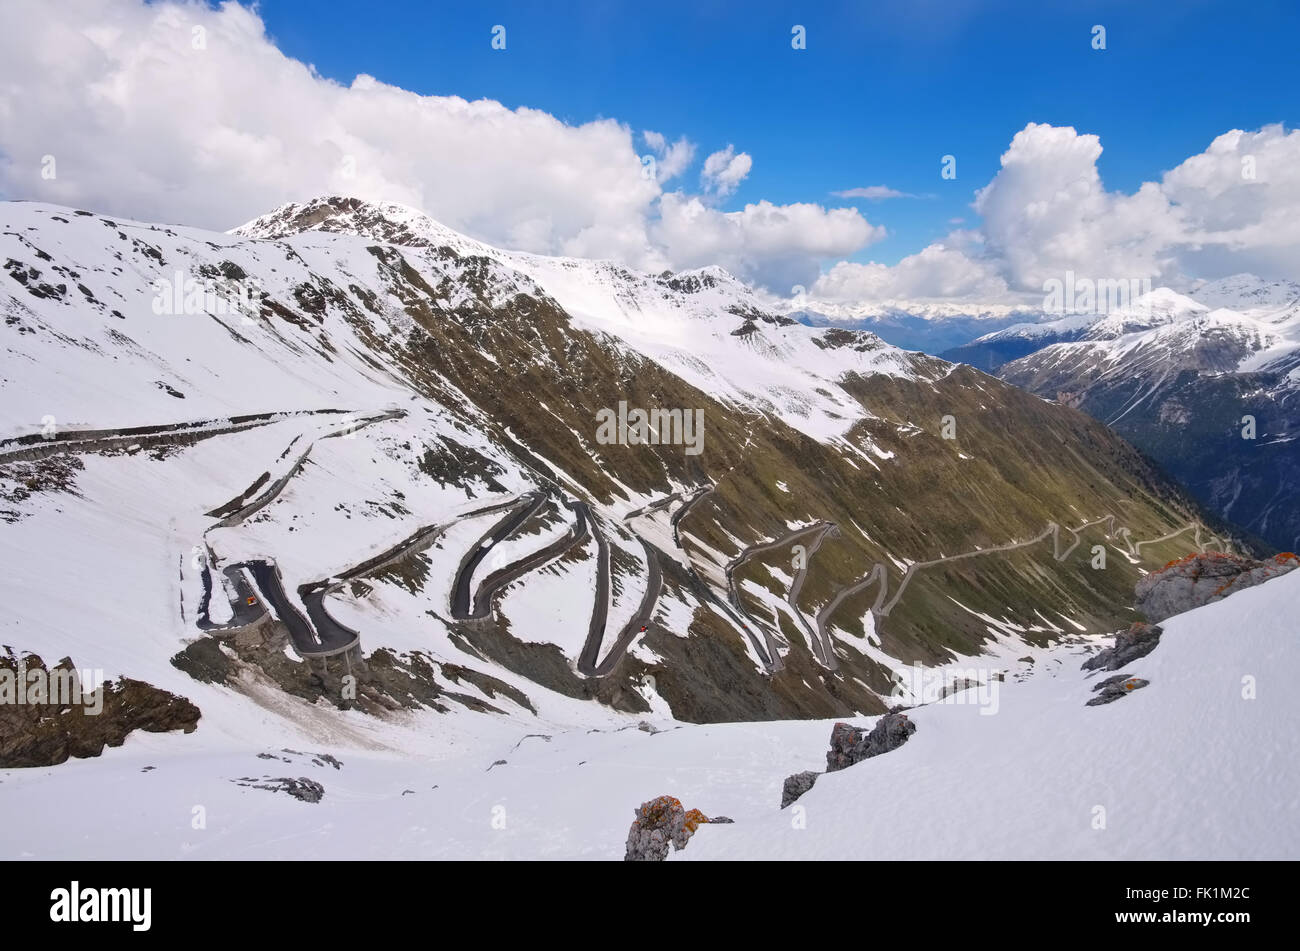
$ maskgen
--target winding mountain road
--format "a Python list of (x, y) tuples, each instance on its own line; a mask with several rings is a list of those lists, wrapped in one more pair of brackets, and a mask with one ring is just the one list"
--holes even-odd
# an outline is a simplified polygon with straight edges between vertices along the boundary
[[(778, 671), (783, 665), (775, 638), (770, 632), (760, 626), (743, 605), (734, 572), (755, 556), (790, 545), (792, 541), (813, 531), (820, 530), (813, 551), (819, 546), (827, 531), (836, 527), (833, 522), (819, 521), (799, 528), (771, 541), (750, 546), (744, 549), (726, 565), (724, 572), (729, 600), (733, 607), (747, 617), (761, 630), (766, 641), (767, 653)], [(801, 589), (806, 571), (806, 564), (795, 579)], [(810, 636), (810, 641), (818, 652), (822, 654), (818, 639)], [(795, 617), (803, 618), (798, 608), (794, 607)]]
[(514, 533), (546, 503), (549, 493), (541, 490), (525, 494), (508, 514), (490, 529), (475, 545), (461, 562), (454, 580), (450, 606), (452, 617), (458, 620), (476, 619), (486, 617), (491, 596), (500, 585), (488, 589), (486, 599), (483, 594), (488, 581), (508, 570), (510, 566), (489, 576), (479, 588), (479, 594), (475, 594), (473, 580), (475, 571), (494, 546)]
[(683, 503), (671, 516), (670, 521), (674, 543), (685, 559), (687, 575), (698, 598), (712, 603), (746, 634), (755, 653), (760, 659), (768, 673), (773, 673), (783, 668), (784, 664), (769, 635), (765, 630), (761, 640), (742, 615), (727, 601), (719, 597), (710, 585), (705, 582), (693, 565), (689, 555), (681, 544), (680, 524), (697, 503), (714, 492), (717, 486), (709, 485), (698, 490)]
[[(1056, 561), (1064, 561), (1082, 541), (1082, 532), (1089, 527), (1105, 523), (1107, 537), (1122, 539), (1134, 555), (1139, 555), (1142, 546), (1164, 542), (1195, 529), (1195, 541), (1198, 551), (1204, 551), (1206, 543), (1201, 542), (1201, 523), (1197, 521), (1159, 538), (1133, 543), (1130, 538), (1131, 532), (1127, 527), (1115, 528), (1115, 515), (1109, 515), (1084, 523), (1076, 528), (1062, 528), (1058, 523), (1049, 522), (1043, 532), (1033, 538), (926, 561), (913, 563), (908, 566), (892, 597), (888, 599), (888, 570), (883, 562), (877, 562), (861, 580), (841, 590), (821, 609), (816, 618), (817, 629), (824, 641), (830, 642), (825, 624), (845, 599), (879, 581), (879, 588), (870, 612), (878, 619), (888, 616), (900, 599), (916, 572), (929, 567), (984, 555), (1024, 548), (1039, 544), (1051, 536), (1053, 543), (1053, 556)], [(1063, 549), (1062, 531), (1069, 532), (1074, 540)], [(1212, 540), (1223, 544), (1216, 534)]]

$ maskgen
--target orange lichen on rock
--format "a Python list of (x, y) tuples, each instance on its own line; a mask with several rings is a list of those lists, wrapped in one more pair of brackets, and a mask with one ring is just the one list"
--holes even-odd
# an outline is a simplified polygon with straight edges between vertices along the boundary
[(1195, 563), (1199, 560), (1227, 560), (1245, 564), (1249, 560), (1240, 556), (1228, 553), (1215, 551), (1206, 551), (1204, 552), (1193, 552), (1167, 563), (1160, 571), (1166, 570), (1181, 565)]
[[(645, 802), (635, 810), (636, 818), (629, 830), (625, 853), (625, 861), (661, 861), (667, 857), (670, 847), (679, 850), (684, 848), (699, 826), (713, 821), (697, 808), (686, 812), (677, 798), (665, 795)], [(731, 822), (729, 818), (720, 816), (716, 821), (726, 823)]]
[(683, 825), (689, 832), (693, 834), (700, 824), (709, 823), (709, 818), (698, 809), (692, 809), (686, 813)]
[(665, 795), (657, 797), (644, 804), (637, 812), (636, 822), (643, 828), (647, 828), (666, 824), (674, 813), (683, 810), (682, 804), (674, 797)]

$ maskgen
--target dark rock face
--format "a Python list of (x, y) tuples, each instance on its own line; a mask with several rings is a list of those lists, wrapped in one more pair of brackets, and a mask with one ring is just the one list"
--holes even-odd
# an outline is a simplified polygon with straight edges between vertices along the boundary
[(82, 758), (100, 756), (105, 746), (119, 747), (134, 729), (151, 732), (194, 731), (201, 715), (199, 708), (188, 700), (137, 680), (106, 681), (96, 691), (82, 691), (79, 679), (76, 686), (37, 694), (33, 689), (12, 693), (19, 677), (26, 683), (71, 684), (74, 665), (68, 657), (49, 670), (38, 656), (30, 655), (20, 658), (10, 653), (0, 654), (0, 768), (60, 765), (71, 757)]
[[(826, 755), (828, 772), (841, 770), (864, 760), (898, 748), (916, 731), (916, 725), (902, 712), (892, 712), (880, 718), (871, 730), (839, 721), (833, 726), (829, 750)], [(813, 787), (819, 774), (811, 770), (787, 776), (783, 787), (781, 809), (786, 808)]]
[(1218, 600), (1292, 570), (1300, 564), (1295, 554), (1284, 553), (1263, 561), (1214, 552), (1204, 552), (1171, 562), (1162, 569), (1144, 577), (1136, 586), (1136, 608), (1153, 623)]
[(636, 817), (630, 828), (625, 851), (625, 861), (662, 861), (667, 857), (670, 845), (677, 850), (683, 849), (700, 824), (713, 822), (732, 823), (731, 819), (722, 816), (712, 821), (698, 809), (685, 810), (679, 800), (670, 796), (661, 796), (644, 803), (636, 809)]
[(1157, 625), (1136, 622), (1127, 630), (1117, 634), (1114, 646), (1104, 650), (1084, 662), (1081, 667), (1085, 670), (1118, 670), (1130, 662), (1148, 654), (1158, 645), (1163, 629)]
[(309, 803), (319, 803), (325, 794), (323, 785), (313, 780), (303, 777), (297, 779), (285, 777), (275, 778), (267, 777), (261, 780), (246, 777), (235, 781), (238, 785), (275, 792), (284, 792), (301, 801)]
[(783, 786), (781, 808), (783, 809), (790, 805), (813, 787), (817, 778), (820, 774), (814, 771), (803, 771), (786, 778)]
[(841, 722), (834, 725), (831, 738), (831, 748), (827, 755), (827, 772), (835, 771), (849, 767), (863, 760), (897, 748), (905, 743), (916, 729), (915, 725), (905, 714), (891, 713), (881, 718), (869, 732), (864, 728)]
[(1127, 695), (1133, 691), (1149, 685), (1149, 681), (1142, 679), (1121, 674), (1106, 679), (1097, 684), (1093, 689), (1098, 695), (1087, 702), (1086, 706), (1093, 706), (1107, 704)]

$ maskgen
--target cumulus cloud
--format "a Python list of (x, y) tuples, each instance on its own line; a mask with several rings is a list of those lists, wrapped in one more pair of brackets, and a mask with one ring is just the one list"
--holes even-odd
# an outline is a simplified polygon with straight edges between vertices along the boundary
[(1007, 284), (990, 263), (970, 256), (962, 250), (935, 243), (891, 266), (875, 263), (862, 264), (844, 261), (837, 263), (811, 287), (813, 297), (834, 301), (958, 299), (992, 302), (1003, 300), (1008, 294)]
[(1217, 137), (1205, 152), (1188, 159), (1162, 177), (1161, 190), (1180, 213), (1184, 231), (1178, 259), (1181, 267), (1192, 275), (1213, 277), (1244, 270), (1271, 277), (1300, 278), (1300, 160), (1300, 130), (1287, 131), (1277, 123), (1253, 132), (1234, 130)]
[[(75, 0), (52, 4), (15, 0), (6, 4), (6, 28), (0, 36), (1, 186), (7, 196), (40, 198), (127, 215), (229, 229), (281, 203), (329, 192), (400, 201), (421, 208), (448, 225), (496, 243), (539, 252), (589, 253), (635, 260), (647, 253), (644, 219), (660, 191), (657, 181), (644, 177), (629, 129), (610, 119), (571, 126), (538, 109), (508, 109), (494, 101), (416, 95), (362, 74), (347, 86), (321, 78), (311, 67), (285, 56), (271, 43), (256, 12), (239, 5), (115, 3)], [(56, 178), (42, 178), (42, 158), (53, 155)]]
[(746, 205), (741, 211), (721, 212), (697, 197), (671, 193), (664, 195), (660, 203), (661, 217), (652, 227), (652, 237), (671, 259), (689, 267), (719, 264), (742, 278), (784, 293), (795, 285), (811, 285), (820, 272), (819, 263), (844, 257), (885, 236), (885, 228), (871, 224), (854, 209), (827, 209), (809, 202), (778, 206), (766, 201)]
[(642, 134), (644, 141), (651, 150), (655, 159), (654, 166), (656, 180), (661, 183), (679, 176), (688, 168), (694, 157), (695, 145), (683, 137), (670, 144), (665, 136), (661, 133), (645, 129)]
[(748, 175), (752, 168), (752, 158), (746, 153), (736, 153), (733, 146), (729, 144), (725, 149), (712, 153), (706, 158), (701, 175), (701, 183), (706, 191), (720, 197), (725, 197), (733, 193)]
[[(654, 161), (644, 162), (632, 130), (613, 119), (570, 125), (543, 111), (451, 96), (421, 96), (362, 74), (347, 85), (322, 78), (312, 67), (284, 55), (271, 41), (255, 9), (237, 3), (133, 2), (6, 0), (6, 29), (0, 33), (0, 196), (47, 200), (135, 218), (228, 229), (286, 202), (329, 193), (402, 202), (476, 238), (513, 249), (612, 259), (651, 270), (733, 262), (754, 282), (785, 281), (787, 272), (815, 273), (820, 264), (861, 247), (874, 230), (856, 211), (762, 204), (727, 218), (691, 197), (673, 196), (662, 207), (663, 183), (683, 175), (695, 158), (695, 144), (648, 129), (640, 134)], [(731, 194), (752, 169), (752, 157), (729, 146), (706, 159), (701, 178), (711, 204)], [(696, 207), (711, 223), (707, 240), (682, 234), (683, 209)]]
[(1103, 147), (1098, 137), (1070, 128), (1031, 123), (1014, 136), (992, 181), (976, 192), (973, 207), (983, 218), (978, 229), (954, 231), (943, 240), (892, 265), (836, 263), (813, 287), (813, 294), (838, 301), (919, 298), (955, 298), (987, 303), (1034, 301), (1049, 280), (1062, 280), (1067, 270), (1090, 279), (1149, 279), (1181, 289), (1197, 280), (1246, 271), (1272, 278), (1300, 279), (1300, 132), (1272, 124), (1252, 133), (1236, 130), (1218, 136), (1205, 151), (1130, 193), (1106, 190), (1097, 166)]
[(977, 192), (974, 207), (983, 217), (982, 229), (990, 254), (998, 259), (1010, 286), (1023, 290), (1040, 289), (1045, 281), (1072, 270), (1090, 277), (1143, 278), (1164, 276), (1175, 266), (1170, 251), (1182, 231), (1179, 216), (1157, 184), (1145, 183), (1132, 195), (1106, 191), (1096, 165), (1103, 149), (1097, 136), (1077, 133), (1073, 128), (1031, 123), (1014, 137), (992, 182)]
[[(841, 298), (966, 297), (992, 303), (999, 294), (1025, 301), (1067, 270), (1092, 278), (1149, 278), (1178, 287), (1248, 269), (1266, 277), (1300, 277), (1300, 132), (1277, 126), (1220, 134), (1205, 150), (1130, 193), (1106, 189), (1098, 170), (1100, 139), (1071, 128), (1031, 123), (1014, 136), (993, 179), (973, 195), (979, 226), (954, 232), (894, 265), (842, 262), (885, 234), (855, 209), (758, 201), (732, 212), (719, 207), (752, 172), (753, 158), (729, 145), (703, 160), (700, 193), (664, 192), (665, 183), (683, 176), (695, 159), (695, 144), (647, 129), (638, 134), (613, 118), (573, 125), (539, 110), (445, 96), (421, 96), (362, 74), (346, 85), (326, 79), (275, 47), (255, 9), (235, 3), (74, 0), (5, 0), (5, 29), (0, 32), (0, 196), (53, 201), (131, 217), (226, 229), (287, 202), (330, 193), (403, 202), (477, 238), (515, 249), (613, 259), (650, 270), (720, 264), (775, 292), (799, 283)], [(876, 200), (909, 197), (898, 189), (877, 185), (843, 191), (838, 196)], [(655, 160), (650, 175), (641, 153), (648, 149)]]

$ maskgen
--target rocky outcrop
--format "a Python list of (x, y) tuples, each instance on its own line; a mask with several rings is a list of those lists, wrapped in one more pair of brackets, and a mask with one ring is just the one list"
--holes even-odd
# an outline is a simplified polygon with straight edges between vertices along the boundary
[(309, 803), (319, 803), (324, 795), (324, 787), (319, 782), (303, 777), (297, 779), (285, 777), (274, 778), (266, 777), (261, 780), (245, 777), (233, 781), (238, 785), (275, 792), (284, 792), (296, 799)]
[[(836, 723), (832, 729), (830, 748), (826, 755), (828, 772), (841, 770), (864, 760), (898, 748), (916, 731), (916, 726), (906, 715), (896, 711), (882, 716), (870, 730), (842, 722)], [(786, 808), (811, 789), (820, 774), (814, 771), (804, 771), (787, 777), (783, 786), (781, 808)]]
[(1288, 552), (1260, 561), (1236, 555), (1205, 551), (1171, 562), (1162, 569), (1145, 576), (1136, 586), (1136, 608), (1153, 624), (1173, 616), (1218, 600), (1292, 570), (1300, 564), (1296, 555)]
[(1127, 695), (1133, 691), (1149, 685), (1149, 681), (1142, 679), (1121, 674), (1105, 679), (1092, 688), (1098, 695), (1086, 702), (1087, 707), (1107, 704)]
[(813, 787), (817, 778), (820, 774), (814, 771), (804, 771), (787, 777), (783, 786), (781, 808), (783, 809), (790, 805)]
[(1135, 622), (1128, 630), (1118, 633), (1113, 647), (1104, 650), (1082, 663), (1082, 670), (1118, 670), (1130, 662), (1148, 654), (1158, 645), (1163, 629), (1157, 625)]
[(841, 722), (834, 725), (831, 737), (831, 748), (827, 755), (827, 773), (849, 767), (863, 760), (892, 750), (902, 745), (916, 731), (916, 726), (904, 713), (891, 713), (880, 718), (871, 730)]
[(732, 823), (731, 819), (723, 817), (711, 820), (698, 809), (686, 811), (678, 799), (670, 796), (661, 796), (644, 803), (636, 809), (636, 817), (630, 828), (625, 851), (625, 861), (662, 861), (668, 856), (670, 844), (676, 850), (683, 849), (700, 824), (712, 823)]
[(0, 653), (0, 768), (60, 765), (71, 757), (86, 758), (100, 755), (105, 746), (119, 747), (135, 729), (149, 732), (194, 731), (201, 715), (200, 709), (189, 700), (143, 682), (126, 678), (106, 682), (91, 691), (68, 657), (49, 670), (37, 655), (18, 656)]

